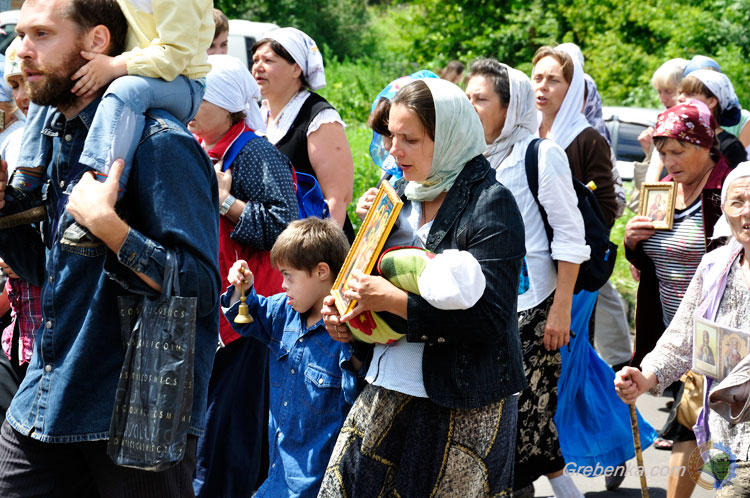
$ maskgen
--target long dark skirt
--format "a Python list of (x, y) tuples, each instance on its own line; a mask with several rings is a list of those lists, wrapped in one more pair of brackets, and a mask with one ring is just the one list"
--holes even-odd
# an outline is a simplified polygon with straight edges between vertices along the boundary
[(544, 331), (553, 295), (537, 306), (519, 313), (519, 331), (521, 338), (525, 375), (530, 386), (519, 395), (514, 489), (520, 489), (532, 483), (541, 476), (563, 469), (565, 464), (560, 448), (557, 429), (554, 420), (557, 404), (557, 388), (561, 370), (561, 359), (559, 351), (546, 351), (543, 344)]
[(369, 384), (357, 399), (341, 430), (324, 478), (319, 497), (347, 497), (351, 498), (388, 496), (415, 497), (443, 496), (470, 497), (505, 496), (511, 493), (518, 398), (514, 395), (479, 409), (450, 409), (438, 406), (429, 399), (414, 397)]
[(194, 489), (197, 498), (222, 498), (250, 496), (265, 478), (268, 466), (267, 432), (268, 422), (267, 375), (268, 347), (257, 340), (242, 337), (217, 352), (210, 380), (205, 433), (198, 441)]

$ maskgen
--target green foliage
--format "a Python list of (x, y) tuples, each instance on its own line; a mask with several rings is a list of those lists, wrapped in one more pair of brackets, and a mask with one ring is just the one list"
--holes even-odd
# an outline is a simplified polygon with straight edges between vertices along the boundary
[(533, 54), (539, 46), (569, 41), (579, 44), (586, 57), (586, 70), (596, 81), (605, 104), (634, 105), (659, 107), (655, 92), (650, 88), (650, 76), (668, 58), (679, 57), (689, 58), (696, 54), (710, 55), (718, 61), (735, 86), (738, 95), (746, 107), (750, 106), (750, 67), (746, 63), (750, 50), (750, 0), (644, 0), (640, 2), (629, 0), (574, 0), (563, 3), (546, 0), (414, 0), (393, 5), (389, 11), (411, 29), (398, 32), (409, 41), (404, 57), (433, 68), (440, 67), (453, 58), (467, 63), (477, 57), (494, 57), (526, 72), (530, 71)]
[(372, 132), (366, 125), (360, 124), (357, 124), (347, 127), (346, 132), (352, 153), (354, 162), (354, 176), (353, 201), (348, 207), (348, 214), (350, 219), (354, 225), (356, 231), (359, 227), (361, 223), (355, 213), (356, 202), (366, 190), (376, 185), (380, 177), (381, 171), (372, 161), (369, 154), (369, 147), (372, 136)]
[(326, 64), (326, 72), (327, 86), (317, 92), (336, 107), (345, 122), (356, 121), (365, 123), (369, 116), (372, 103), (377, 94), (392, 80), (411, 72), (406, 65), (393, 62), (386, 62), (368, 57), (363, 57), (355, 61), (347, 59), (341, 62), (333, 60)]
[(217, 0), (214, 5), (223, 11), (231, 18), (239, 18), (262, 22), (272, 22), (282, 26), (292, 26), (300, 29), (312, 37), (321, 48), (326, 46), (332, 49), (328, 52), (324, 51), (325, 59), (351, 57), (372, 51), (374, 42), (369, 30), (369, 17), (366, 7), (366, 0), (253, 0)]

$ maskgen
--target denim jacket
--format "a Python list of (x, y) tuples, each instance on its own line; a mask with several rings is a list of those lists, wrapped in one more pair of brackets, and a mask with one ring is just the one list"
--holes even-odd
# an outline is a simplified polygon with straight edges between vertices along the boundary
[[(436, 253), (449, 249), (467, 250), (479, 261), (486, 279), (486, 292), (474, 306), (466, 310), (442, 310), (434, 308), (418, 295), (409, 293), (407, 308), (407, 342), (424, 342), (423, 375), (425, 389), (430, 399), (439, 405), (451, 408), (477, 408), (500, 400), (526, 387), (516, 313), (517, 293), (522, 261), (525, 251), (523, 221), (511, 192), (495, 180), (495, 172), (483, 156), (477, 156), (466, 165), (449, 191), (436, 216), (426, 242), (426, 249)], [(396, 185), (397, 189), (405, 187), (403, 178)]]
[(47, 159), (44, 199), (49, 214), (42, 231), (44, 240), (29, 226), (0, 230), (0, 255), (21, 274), (43, 284), (41, 299), (42, 325), (36, 333), (34, 350), (26, 375), (7, 412), (8, 422), (19, 432), (45, 442), (60, 443), (107, 439), (117, 383), (124, 357), (116, 297), (137, 293), (154, 293), (134, 272), (141, 272), (161, 286), (167, 248), (177, 253), (182, 296), (198, 297), (195, 352), (194, 395), (190, 432), (200, 436), (203, 427), (208, 383), (217, 341), (220, 282), (218, 268), (218, 198), (216, 178), (209, 160), (186, 129), (167, 113), (157, 111), (147, 117), (123, 200), (118, 204), (131, 228), (118, 254), (113, 253), (102, 243), (89, 248), (62, 244), (60, 238), (73, 219), (64, 211), (70, 191), (83, 172), (78, 159), (99, 101), (95, 101), (70, 120), (50, 109), (42, 134)]
[(270, 351), (269, 364), (269, 475), (255, 496), (262, 497), (316, 497), (337, 437), (349, 410), (358, 393), (358, 373), (351, 370), (349, 365), (352, 355), (352, 345), (332, 341), (321, 320), (309, 327), (304, 324), (305, 318), (286, 304), (287, 296), (282, 293), (266, 298), (257, 295), (253, 287), (246, 301), (250, 313), (255, 319), (254, 323), (243, 325), (233, 324), (240, 304), (228, 305), (235, 287), (231, 286), (221, 299), (221, 305), (227, 319), (241, 335), (255, 338), (268, 346)]

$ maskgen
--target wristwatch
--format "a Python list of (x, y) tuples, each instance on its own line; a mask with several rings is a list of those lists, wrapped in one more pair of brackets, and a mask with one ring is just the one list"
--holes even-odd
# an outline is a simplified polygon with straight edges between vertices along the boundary
[(236, 200), (236, 198), (230, 194), (226, 198), (223, 202), (220, 207), (219, 212), (222, 216), (226, 215)]

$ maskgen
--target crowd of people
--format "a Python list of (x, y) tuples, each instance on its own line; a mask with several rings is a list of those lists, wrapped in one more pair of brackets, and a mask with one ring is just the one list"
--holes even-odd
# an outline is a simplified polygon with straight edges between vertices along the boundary
[[(694, 347), (696, 319), (746, 333), (750, 328), (744, 306), (750, 301), (750, 161), (750, 112), (742, 109), (728, 77), (709, 56), (670, 60), (656, 71), (651, 82), (666, 110), (639, 138), (647, 159), (635, 166), (635, 188), (628, 204), (619, 175), (595, 82), (585, 71), (582, 51), (571, 43), (537, 49), (530, 76), (492, 58), (450, 62), (440, 76), (425, 70), (396, 78), (375, 98), (368, 124), (374, 131), (369, 153), (403, 203), (382, 250), (400, 278), (353, 271), (343, 291), (357, 305), (342, 316), (331, 291), (356, 234), (346, 208), (352, 203), (354, 166), (341, 115), (317, 91), (326, 85), (323, 58), (314, 40), (295, 27), (277, 28), (251, 46), (252, 67), (227, 54), (228, 20), (209, 0), (27, 0), (4, 60), (0, 97), (0, 267), (7, 278), (0, 299), (3, 327), (0, 361), (0, 496), (209, 497), (534, 496), (534, 481), (545, 475), (556, 497), (583, 497), (568, 471), (569, 464), (617, 469), (603, 477), (607, 490), (619, 487), (634, 451), (629, 407), (641, 393), (672, 391), (672, 413), (659, 434), (639, 417), (641, 445), (671, 449), (670, 465), (683, 465), (710, 440), (722, 444), (734, 457), (732, 480), (721, 483), (720, 496), (747, 496), (750, 492), (750, 431), (747, 417), (750, 371), (737, 335), (725, 379), (692, 372), (694, 356), (715, 367), (725, 352), (705, 331)], [(119, 300), (161, 296), (174, 263), (182, 297), (197, 298), (190, 413), (179, 459), (160, 471), (116, 465), (109, 455), (114, 399), (125, 358)], [(608, 280), (582, 289), (588, 261), (612, 262), (614, 251), (591, 243), (592, 229), (607, 232), (628, 205), (637, 211), (639, 187), (643, 182), (673, 187), (674, 201), (651, 199), (655, 207), (630, 218), (625, 227), (625, 253), (638, 286), (634, 350), (622, 301)], [(388, 341), (359, 341), (352, 323), (374, 315), (392, 332)], [(328, 205), (321, 219), (301, 209), (302, 177), (309, 177)], [(670, 473), (668, 497), (689, 497), (695, 484), (688, 474)], [(380, 186), (371, 185), (356, 202), (357, 217), (366, 218)], [(655, 229), (655, 222), (669, 221), (670, 229)]]

